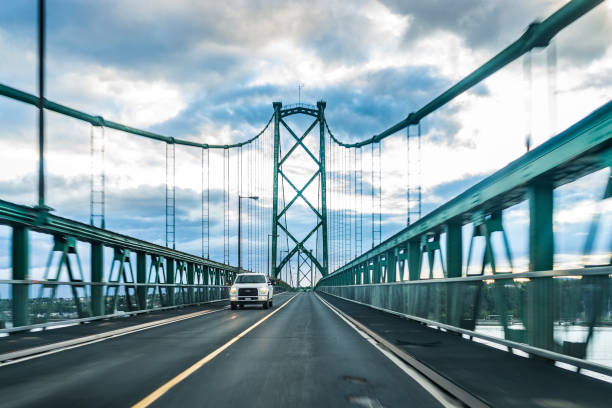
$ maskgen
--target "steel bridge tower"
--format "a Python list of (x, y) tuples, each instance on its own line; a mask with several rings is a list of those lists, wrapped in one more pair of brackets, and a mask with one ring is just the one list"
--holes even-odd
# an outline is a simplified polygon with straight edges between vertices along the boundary
[[(315, 269), (323, 276), (328, 275), (328, 253), (325, 158), (325, 122), (324, 111), (327, 103), (319, 100), (316, 107), (304, 104), (290, 105), (284, 108), (281, 102), (274, 102), (274, 160), (273, 183), (272, 236), (271, 264), (272, 276), (276, 278), (284, 267), (296, 253), (303, 253), (310, 259)], [(300, 240), (290, 233), (286, 227), (280, 221), (287, 211), (300, 196), (316, 218), (316, 225), (304, 238)], [(283, 171), (283, 165), (294, 150), (302, 148), (315, 163), (317, 169), (310, 179), (299, 189)], [(309, 115), (316, 118), (299, 138), (283, 118), (297, 114)], [(279, 175), (295, 191), (296, 195), (289, 203), (283, 203), (284, 207), (279, 212)], [(313, 234), (318, 234), (320, 230), (322, 241), (322, 262), (304, 245)], [(313, 206), (303, 194), (310, 184), (314, 182), (319, 178), (320, 212), (316, 205)], [(305, 139), (318, 124), (319, 131), (319, 155), (315, 155), (304, 143)], [(281, 158), (280, 129), (282, 125), (296, 142)], [(291, 241), (292, 245), (286, 255), (279, 260), (278, 246), (279, 228)]]

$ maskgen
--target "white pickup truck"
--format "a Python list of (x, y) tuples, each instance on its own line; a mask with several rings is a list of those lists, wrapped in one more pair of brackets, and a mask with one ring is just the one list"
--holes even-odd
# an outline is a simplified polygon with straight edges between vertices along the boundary
[(246, 304), (262, 304), (263, 308), (266, 309), (273, 306), (273, 287), (268, 277), (262, 274), (248, 273), (238, 274), (233, 284), (230, 289), (230, 301), (231, 309), (234, 310), (239, 306), (242, 308)]

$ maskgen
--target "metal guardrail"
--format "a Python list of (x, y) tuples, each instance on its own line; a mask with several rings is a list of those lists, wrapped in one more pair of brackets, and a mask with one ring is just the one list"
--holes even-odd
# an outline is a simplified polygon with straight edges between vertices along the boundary
[[(13, 327), (30, 326), (33, 320), (39, 323), (49, 320), (49, 314), (56, 299), (58, 287), (67, 286), (71, 301), (61, 300), (67, 310), (58, 320), (70, 320), (112, 315), (117, 312), (128, 313), (194, 304), (228, 298), (227, 289), (237, 273), (247, 271), (231, 266), (68, 219), (42, 212), (37, 209), (0, 200), (0, 224), (11, 226), (13, 231), (11, 238), (13, 279), (0, 280), (0, 285), (10, 285), (11, 299), (0, 299), (0, 305), (5, 304), (7, 310), (0, 309), (0, 325)], [(47, 262), (44, 280), (29, 279), (29, 261), (30, 255), (29, 234), (30, 230), (53, 236), (54, 243)], [(90, 243), (91, 248), (90, 281), (85, 280), (77, 246), (78, 242)], [(105, 268), (104, 263), (104, 247), (113, 249), (113, 261)], [(43, 302), (48, 310), (41, 316), (32, 309), (41, 309)], [(63, 274), (68, 274), (68, 280), (60, 279)], [(280, 282), (279, 290), (283, 291), (284, 282)], [(33, 287), (39, 288), (38, 294), (32, 292)], [(130, 252), (136, 253), (135, 263)]]
[[(14, 327), (30, 325), (32, 319), (41, 318), (32, 315), (32, 308), (45, 300), (52, 304), (57, 295), (58, 286), (64, 285), (68, 287), (72, 297), (69, 308), (79, 318), (114, 314), (117, 310), (130, 311), (145, 310), (191, 303), (197, 298), (197, 302), (220, 299), (220, 295), (211, 298), (213, 292), (223, 291), (238, 272), (237, 268), (117, 233), (53, 215), (37, 209), (0, 200), (0, 224), (12, 227), (11, 248), (12, 279), (0, 282), (11, 286), (11, 299), (0, 299), (0, 303), (10, 303), (10, 312), (4, 314), (10, 316), (10, 324)], [(29, 280), (30, 230), (53, 236), (53, 246), (49, 254), (43, 280)], [(89, 243), (91, 248), (89, 282), (85, 278), (79, 255), (78, 242)], [(112, 262), (105, 268), (104, 247), (113, 249)], [(151, 291), (155, 292), (159, 300), (155, 303), (151, 299)], [(39, 288), (38, 295), (31, 292), (32, 285)], [(200, 297), (205, 289), (207, 294), (204, 298)], [(61, 279), (66, 273), (69, 279)], [(122, 288), (124, 295), (119, 293)]]
[[(500, 344), (506, 347), (607, 375), (612, 377), (612, 365), (593, 361), (600, 357), (597, 353), (605, 352), (612, 336), (612, 266), (595, 268), (491, 275), (449, 279), (436, 279), (376, 284), (321, 286), (317, 290), (329, 294), (403, 316), (426, 324)], [(604, 349), (596, 350), (592, 348), (595, 343)]]
[[(407, 262), (411, 280), (418, 280), (421, 275), (423, 253), (431, 257), (440, 253), (440, 236), (446, 233), (446, 271), (448, 277), (459, 277), (463, 276), (462, 232), (463, 224), (473, 223), (472, 243), (476, 237), (484, 238), (489, 249), (492, 233), (501, 233), (507, 242), (503, 225), (502, 211), (525, 200), (529, 200), (530, 258), (531, 268), (535, 270), (552, 269), (553, 251), (553, 190), (558, 187), (581, 177), (612, 165), (612, 101), (603, 106), (563, 132), (539, 146), (410, 225), (319, 281), (318, 285), (334, 285), (352, 283), (375, 283), (396, 281), (396, 265)], [(495, 269), (495, 254), (492, 250), (483, 260), (483, 264), (491, 264)], [(586, 243), (594, 237), (598, 229), (596, 214)], [(612, 177), (610, 177), (602, 199), (612, 197)]]
[[(229, 301), (229, 285), (213, 285), (150, 283), (85, 282), (75, 282), (0, 279), (0, 285), (59, 286), (73, 286), (90, 288), (95, 287), (120, 287), (154, 289), (147, 293), (145, 308), (128, 310), (124, 296), (120, 296), (117, 309), (114, 313), (74, 318), (78, 314), (73, 298), (33, 298), (29, 299), (30, 307), (30, 321), (36, 321), (36, 323), (13, 327), (5, 327), (6, 320), (11, 320), (10, 311), (0, 309), (0, 333), (7, 334), (57, 326), (73, 325), (97, 320), (132, 316), (140, 314), (219, 302)], [(160, 296), (160, 288), (166, 289), (171, 288), (176, 289), (173, 294), (174, 298), (174, 306), (162, 306), (166, 303)], [(35, 315), (34, 307), (38, 304), (48, 309), (49, 313)], [(284, 286), (274, 286), (274, 295), (282, 294), (287, 290)], [(81, 303), (86, 304), (91, 300), (89, 292), (79, 299)], [(107, 306), (113, 300), (110, 296), (104, 299)], [(1, 319), (8, 315), (9, 319)], [(0, 307), (3, 302), (0, 298)], [(61, 309), (61, 312), (53, 312)]]

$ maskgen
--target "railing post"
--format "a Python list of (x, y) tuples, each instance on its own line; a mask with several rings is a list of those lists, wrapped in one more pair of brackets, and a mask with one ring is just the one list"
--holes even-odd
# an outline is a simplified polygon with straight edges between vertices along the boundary
[[(14, 226), (12, 240), (12, 279), (17, 280), (27, 280), (29, 275), (29, 242), (28, 229), (22, 226)], [(29, 323), (29, 284), (12, 284), (12, 317), (14, 327), (28, 325)]]
[(529, 234), (529, 271), (537, 271), (552, 270), (553, 266), (554, 243), (553, 234), (553, 186), (551, 182), (547, 180), (538, 180), (529, 186), (529, 211), (530, 215)]
[(420, 240), (419, 238), (408, 241), (408, 259), (409, 281), (419, 280), (420, 276), (421, 268), (421, 251)]
[[(171, 284), (175, 284), (175, 264), (174, 259), (167, 257), (166, 260), (166, 283)], [(168, 305), (171, 306), (175, 305), (175, 292), (174, 287), (167, 287), (167, 293)]]
[[(553, 269), (554, 242), (553, 235), (553, 186), (551, 180), (536, 180), (528, 189), (530, 219), (529, 230), (529, 271), (544, 271)], [(527, 296), (527, 329), (528, 343), (533, 346), (553, 350), (555, 345), (553, 335), (554, 310), (556, 301), (553, 289), (553, 278), (536, 278), (528, 285)]]
[[(104, 271), (103, 267), (104, 261), (104, 247), (102, 243), (98, 242), (93, 242), (91, 245), (91, 278), (92, 282), (104, 282)], [(92, 312), (94, 316), (99, 316), (105, 314), (104, 291), (104, 287), (100, 285), (92, 285), (91, 292)]]
[[(137, 283), (142, 284), (147, 283), (146, 270), (146, 253), (142, 252), (137, 252), (137, 266), (136, 264), (137, 271)], [(143, 310), (147, 308), (147, 297), (148, 287), (144, 286), (137, 286), (137, 296), (139, 303), (139, 309)]]
[(371, 259), (368, 259), (365, 264), (364, 275), (364, 284), (368, 284), (372, 283), (373, 275), (373, 268), (370, 264)]
[(381, 283), (382, 279), (382, 266), (381, 257), (380, 255), (376, 255), (373, 259), (373, 265), (374, 271), (373, 275), (374, 275), (373, 283), (377, 283), (375, 284)]
[[(187, 266), (187, 282), (189, 285), (193, 285), (194, 283), (195, 267), (194, 263), (188, 261)], [(194, 303), (194, 288), (191, 286), (188, 289), (188, 303)]]
[(397, 268), (396, 264), (397, 260), (397, 253), (398, 249), (395, 248), (387, 252), (386, 256), (387, 282), (395, 282), (396, 280)]
[(462, 277), (462, 225), (460, 222), (452, 221), (446, 224), (447, 229), (446, 240), (446, 267), (448, 278)]

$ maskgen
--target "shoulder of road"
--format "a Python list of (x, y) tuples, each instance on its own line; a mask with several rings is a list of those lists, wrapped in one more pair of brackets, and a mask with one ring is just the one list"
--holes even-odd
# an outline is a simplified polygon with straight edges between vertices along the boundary
[(466, 339), (454, 333), (437, 330), (415, 321), (321, 292), (317, 292), (323, 299), (393, 349), (399, 357), (405, 359), (408, 364), (420, 366), (419, 371), (427, 371), (458, 388), (478, 398), (486, 404), (492, 406), (517, 407), (533, 406), (548, 407), (552, 406), (609, 407), (612, 394), (612, 384), (558, 367), (546, 360), (523, 357)]

